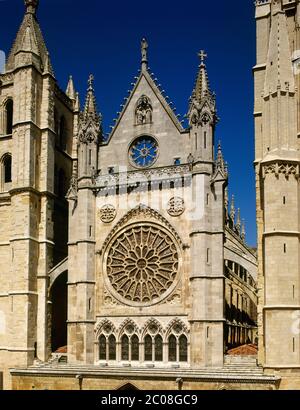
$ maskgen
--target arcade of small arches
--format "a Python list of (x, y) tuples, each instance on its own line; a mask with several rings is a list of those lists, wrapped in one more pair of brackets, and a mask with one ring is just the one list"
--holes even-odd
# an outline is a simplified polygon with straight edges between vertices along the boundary
[(256, 284), (250, 273), (243, 267), (237, 263), (226, 259), (225, 264), (226, 287), (225, 310), (226, 319), (225, 330), (225, 340), (226, 348), (229, 349), (251, 343), (256, 345), (257, 333), (257, 301)]
[(164, 330), (157, 320), (150, 321), (143, 329), (139, 329), (133, 321), (129, 320), (118, 332), (111, 322), (107, 321), (99, 329), (97, 333), (98, 359), (99, 363), (112, 363), (121, 362), (138, 364), (142, 363), (183, 365), (184, 363), (188, 363), (189, 349), (188, 332), (185, 325), (179, 320), (175, 320)]

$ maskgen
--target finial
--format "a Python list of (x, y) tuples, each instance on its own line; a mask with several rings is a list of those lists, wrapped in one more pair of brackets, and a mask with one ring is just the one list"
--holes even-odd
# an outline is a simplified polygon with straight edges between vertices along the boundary
[(74, 107), (74, 111), (76, 112), (80, 112), (80, 103), (79, 94), (80, 93), (76, 92), (76, 98)]
[(201, 62), (201, 65), (204, 65), (205, 64), (205, 60), (208, 56), (205, 52), (204, 50), (201, 50), (198, 54), (199, 57)]
[(226, 220), (228, 217), (228, 207), (229, 203), (228, 192), (228, 186), (225, 187), (224, 198), (224, 204), (226, 216)]
[(76, 99), (76, 94), (74, 84), (73, 78), (70, 74), (69, 78), (68, 85), (67, 84), (66, 94), (71, 100), (75, 101)]
[(141, 46), (142, 62), (141, 60), (142, 65), (142, 69), (147, 69), (148, 61), (148, 43), (146, 39), (147, 38), (143, 38), (141, 42)]
[(240, 235), (241, 223), (240, 208), (238, 208), (237, 217), (236, 227)]
[(242, 223), (242, 228), (241, 237), (244, 242), (246, 237), (245, 221), (243, 218)]
[(93, 91), (93, 88), (94, 78), (93, 74), (90, 74), (88, 81), (88, 87), (89, 85), (88, 90), (89, 91)]
[(26, 12), (27, 13), (33, 14), (35, 15), (39, 4), (39, 0), (25, 0)]
[(234, 195), (232, 195), (231, 206), (230, 212), (230, 216), (234, 224), (235, 218), (235, 208), (234, 199)]

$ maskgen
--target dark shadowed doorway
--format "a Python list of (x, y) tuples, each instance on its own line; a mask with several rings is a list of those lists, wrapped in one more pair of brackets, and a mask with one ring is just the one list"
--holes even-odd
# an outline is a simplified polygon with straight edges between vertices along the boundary
[(65, 271), (57, 278), (53, 284), (51, 291), (52, 312), (51, 335), (51, 342), (52, 352), (56, 351), (60, 348), (67, 346), (67, 289), (68, 273), (69, 272)]

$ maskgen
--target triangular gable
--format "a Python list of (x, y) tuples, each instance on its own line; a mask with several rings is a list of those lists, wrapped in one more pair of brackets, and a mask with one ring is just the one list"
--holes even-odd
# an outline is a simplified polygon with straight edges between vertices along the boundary
[(121, 123), (124, 116), (131, 105), (133, 100), (138, 92), (142, 82), (146, 80), (146, 82), (161, 105), (166, 114), (170, 119), (176, 128), (180, 133), (184, 131), (184, 129), (181, 123), (178, 119), (176, 115), (170, 106), (154, 81), (146, 70), (142, 70), (140, 75), (129, 96), (116, 122), (114, 127), (111, 132), (107, 140), (103, 144), (108, 144), (113, 137)]

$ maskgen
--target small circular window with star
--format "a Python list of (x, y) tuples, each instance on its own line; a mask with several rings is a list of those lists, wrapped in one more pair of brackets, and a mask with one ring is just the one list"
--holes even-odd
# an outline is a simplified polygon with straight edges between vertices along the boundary
[(141, 136), (134, 141), (131, 146), (129, 152), (130, 160), (133, 165), (137, 167), (150, 167), (156, 161), (158, 154), (158, 146), (156, 141), (153, 137), (149, 136)]

